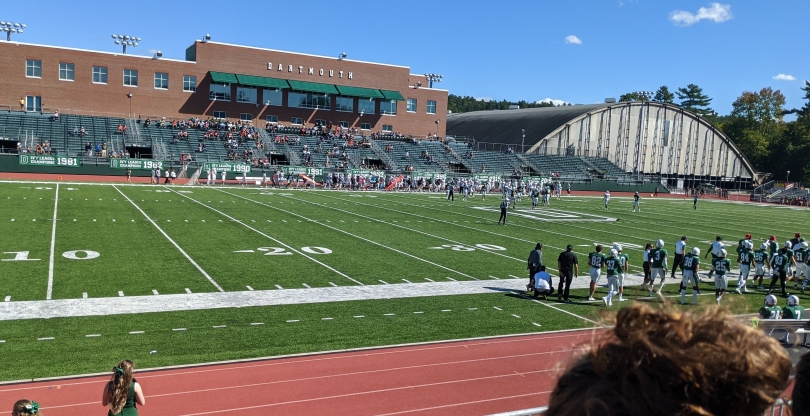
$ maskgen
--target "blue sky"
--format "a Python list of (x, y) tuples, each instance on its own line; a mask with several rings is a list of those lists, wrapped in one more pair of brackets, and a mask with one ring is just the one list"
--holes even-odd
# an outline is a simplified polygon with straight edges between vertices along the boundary
[[(348, 58), (410, 66), (413, 73), (435, 72), (446, 76), (438, 86), (455, 94), (496, 99), (537, 101), (548, 98), (574, 103), (594, 103), (632, 91), (656, 89), (663, 84), (673, 89), (695, 82), (713, 99), (712, 107), (721, 114), (729, 113), (732, 101), (744, 91), (770, 87), (784, 92), (789, 108), (802, 106), (802, 81), (810, 78), (810, 57), (806, 18), (810, 13), (810, 0), (755, 1), (751, 0), (705, 1), (622, 0), (510, 1), (324, 1), (156, 1), (118, 2), (86, 0), (51, 2), (5, 2), (0, 19), (28, 24), (24, 33), (13, 37), (19, 41), (109, 51), (119, 50), (110, 37), (111, 33), (135, 35), (144, 39), (132, 53), (148, 55), (160, 48), (165, 57), (183, 59), (185, 48), (207, 32), (216, 41), (331, 56), (346, 51)], [(781, 74), (793, 81), (773, 79)]]

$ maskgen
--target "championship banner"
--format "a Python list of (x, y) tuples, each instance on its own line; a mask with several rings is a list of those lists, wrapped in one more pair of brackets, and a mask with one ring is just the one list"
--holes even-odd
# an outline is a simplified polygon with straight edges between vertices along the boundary
[(53, 156), (39, 155), (20, 155), (17, 162), (21, 165), (50, 166), (70, 167), (77, 168), (81, 166), (81, 162), (80, 158), (74, 157)]
[(324, 169), (322, 168), (305, 167), (299, 166), (283, 166), (282, 168), (283, 172), (287, 175), (296, 175), (303, 174), (311, 177), (320, 176), (324, 175)]
[(377, 176), (377, 177), (385, 175), (384, 171), (375, 170), (361, 169), (353, 169), (348, 171), (349, 174), (355, 176), (359, 175), (362, 176)]
[(242, 163), (224, 162), (206, 162), (203, 166), (203, 170), (215, 170), (219, 172), (225, 171), (226, 172), (247, 173), (251, 171), (251, 166), (247, 164)]
[(110, 159), (110, 168), (119, 169), (147, 170), (151, 170), (157, 168), (163, 170), (163, 161), (154, 160), (148, 159)]

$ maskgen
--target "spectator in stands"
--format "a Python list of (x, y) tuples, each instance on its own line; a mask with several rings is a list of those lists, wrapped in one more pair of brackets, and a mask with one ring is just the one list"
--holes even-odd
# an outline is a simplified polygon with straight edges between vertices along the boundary
[(59, 109), (55, 110), (53, 114), (50, 118), (50, 121), (58, 121), (59, 119)]
[(792, 393), (792, 401), (791, 408), (793, 416), (801, 416), (810, 415), (810, 353), (804, 353), (800, 359), (795, 369), (794, 387)]
[(79, 133), (80, 137), (84, 138), (86, 135), (86, 131), (84, 127), (82, 126), (80, 129)]
[(25, 97), (21, 97), (21, 98), (19, 101), (20, 107), (20, 111), (25, 111), (26, 106), (26, 102)]
[(20, 154), (22, 153), (22, 145), (18, 140), (16, 148), (17, 149), (17, 153)]
[(603, 332), (600, 340), (592, 344), (586, 353), (569, 365), (552, 392), (546, 416), (623, 415), (715, 415), (760, 416), (787, 387), (792, 363), (781, 345), (760, 330), (750, 327), (727, 312), (714, 307), (700, 312), (685, 312), (669, 307), (654, 309), (647, 305), (637, 303), (619, 310), (614, 328)]
[(88, 157), (92, 157), (92, 144), (89, 142), (87, 142), (85, 146), (85, 151)]
[(95, 146), (95, 155), (96, 157), (100, 157), (101, 155), (101, 146), (97, 143)]
[(34, 415), (38, 416), (42, 416), (43, 414), (40, 410), (40, 404), (34, 401), (26, 399), (21, 399), (16, 402), (13, 407), (11, 414), (13, 416), (30, 416)]
[(144, 394), (140, 385), (133, 377), (133, 371), (134, 365), (132, 361), (128, 360), (123, 360), (117, 366), (113, 368), (111, 380), (107, 383), (105, 387), (102, 401), (102, 405), (110, 408), (108, 414), (112, 416), (137, 416), (137, 406), (145, 406), (145, 399)]

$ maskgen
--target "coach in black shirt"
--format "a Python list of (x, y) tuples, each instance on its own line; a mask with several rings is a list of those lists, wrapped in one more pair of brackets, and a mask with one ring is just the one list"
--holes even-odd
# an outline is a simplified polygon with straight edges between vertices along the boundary
[(558, 288), (558, 299), (563, 298), (564, 303), (572, 303), (569, 299), (569, 292), (573, 277), (578, 275), (578, 261), (576, 256), (573, 252), (573, 246), (568, 244), (566, 251), (561, 253), (558, 258), (558, 269), (560, 273), (560, 280)]

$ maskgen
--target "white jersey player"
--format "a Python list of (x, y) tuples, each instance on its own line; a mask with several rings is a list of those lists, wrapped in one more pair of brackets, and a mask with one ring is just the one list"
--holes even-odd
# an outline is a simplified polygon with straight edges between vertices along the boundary
[(604, 196), (604, 204), (605, 210), (608, 210), (608, 206), (610, 201), (610, 194), (609, 190), (606, 190)]
[(221, 173), (221, 177), (222, 181), (221, 185), (224, 186), (226, 181), (226, 170), (223, 170)]

